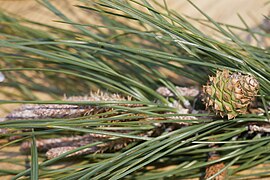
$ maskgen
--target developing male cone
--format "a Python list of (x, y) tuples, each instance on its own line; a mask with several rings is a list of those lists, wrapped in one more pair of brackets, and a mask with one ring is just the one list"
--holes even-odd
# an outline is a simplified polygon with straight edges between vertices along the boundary
[(207, 109), (209, 108), (211, 109), (222, 117), (227, 115), (229, 120), (235, 117), (240, 114), (246, 114), (248, 107), (258, 92), (259, 86), (258, 82), (253, 76), (249, 75), (244, 75), (240, 73), (233, 73), (228, 70), (224, 70), (222, 71), (217, 71), (216, 76), (212, 77), (209, 77), (209, 81), (208, 81), (207, 85), (203, 86), (203, 101)]

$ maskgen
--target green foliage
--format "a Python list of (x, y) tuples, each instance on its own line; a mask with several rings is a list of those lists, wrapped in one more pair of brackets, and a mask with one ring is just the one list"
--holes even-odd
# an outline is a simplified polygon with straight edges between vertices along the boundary
[[(28, 138), (35, 142), (35, 138), (45, 138), (72, 134), (93, 133), (110, 135), (116, 138), (123, 137), (142, 140), (141, 143), (133, 143), (122, 150), (114, 153), (95, 154), (87, 155), (60, 169), (56, 169), (51, 166), (63, 160), (67, 155), (85, 148), (97, 145), (103, 142), (96, 142), (71, 151), (51, 160), (42, 159), (42, 163), (38, 164), (36, 146), (32, 147), (32, 161), (33, 167), (19, 172), (0, 169), (0, 175), (16, 174), (14, 179), (32, 174), (41, 178), (68, 179), (136, 179), (191, 178), (203, 176), (205, 166), (218, 162), (226, 162), (229, 175), (235, 178), (250, 178), (236, 173), (263, 163), (269, 163), (270, 156), (269, 152), (270, 142), (269, 136), (257, 134), (248, 134), (247, 125), (251, 122), (259, 123), (268, 122), (269, 118), (267, 107), (270, 100), (270, 58), (269, 49), (253, 46), (241, 39), (234, 33), (235, 29), (248, 33), (253, 37), (269, 37), (269, 34), (253, 32), (248, 28), (240, 28), (218, 23), (205, 14), (195, 5), (190, 2), (206, 19), (196, 20), (183, 16), (168, 8), (166, 4), (160, 4), (154, 0), (90, 0), (82, 0), (86, 4), (77, 6), (79, 11), (84, 10), (88, 12), (91, 23), (87, 22), (74, 22), (58, 10), (47, 0), (41, 0), (42, 4), (59, 16), (59, 23), (69, 24), (72, 28), (68, 30), (54, 27), (11, 16), (1, 11), (0, 43), (1, 70), (7, 78), (0, 86), (16, 88), (20, 92), (18, 96), (2, 90), (0, 91), (17, 100), (1, 101), (1, 103), (70, 104), (76, 104), (97, 105), (101, 107), (113, 107), (111, 114), (122, 111), (126, 114), (99, 118), (95, 115), (69, 119), (14, 120), (0, 122), (0, 127), (13, 129), (15, 133), (0, 135), (1, 139), (14, 135), (19, 135), (24, 138), (2, 145), (0, 148), (14, 145)], [(251, 74), (257, 78), (260, 83), (260, 94), (258, 98), (262, 103), (266, 111), (266, 115), (245, 115), (230, 121), (222, 119), (213, 120), (212, 116), (197, 113), (198, 120), (189, 121), (191, 125), (171, 132), (165, 132), (157, 137), (142, 137), (137, 134), (154, 129), (153, 124), (159, 122), (187, 122), (181, 119), (161, 121), (154, 118), (180, 115), (169, 104), (169, 100), (163, 97), (154, 90), (161, 86), (173, 87), (177, 85), (188, 85), (180, 79), (172, 81), (161, 69), (169, 71), (191, 80), (192, 84), (199, 87), (207, 81), (208, 77), (218, 69), (224, 69)], [(132, 101), (114, 102), (67, 102), (59, 101), (63, 94), (72, 95), (81, 95), (98, 89), (119, 93), (133, 97)], [(216, 31), (220, 39), (208, 36), (194, 26), (191, 22), (203, 23)], [(123, 121), (113, 122), (114, 126), (121, 130), (129, 129), (133, 132), (128, 134), (106, 131), (105, 127), (112, 124), (112, 120), (128, 119), (132, 116), (132, 121), (128, 122)], [(222, 158), (212, 162), (207, 162), (207, 153), (212, 152), (211, 143), (215, 143), (221, 145), (215, 150), (221, 154)], [(41, 101), (35, 92), (43, 92), (53, 97), (56, 101)], [(119, 104), (143, 104), (146, 106), (133, 108), (119, 106)], [(257, 177), (269, 176), (267, 169), (261, 173), (253, 174)], [(144, 114), (154, 120), (143, 121), (140, 114)], [(35, 128), (33, 132), (19, 132), (15, 130)], [(21, 159), (14, 159), (13, 163), (24, 165)], [(92, 17), (98, 17), (98, 24), (94, 24)], [(175, 113), (168, 115), (160, 114), (168, 111)], [(159, 167), (172, 167), (164, 170)], [(240, 165), (236, 168), (230, 168), (234, 165)]]

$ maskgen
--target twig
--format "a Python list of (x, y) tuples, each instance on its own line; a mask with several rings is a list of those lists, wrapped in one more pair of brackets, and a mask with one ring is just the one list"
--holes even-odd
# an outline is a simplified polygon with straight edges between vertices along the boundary
[(249, 125), (248, 127), (249, 131), (254, 132), (255, 132), (270, 133), (270, 125), (260, 125), (262, 126), (251, 124), (253, 125)]

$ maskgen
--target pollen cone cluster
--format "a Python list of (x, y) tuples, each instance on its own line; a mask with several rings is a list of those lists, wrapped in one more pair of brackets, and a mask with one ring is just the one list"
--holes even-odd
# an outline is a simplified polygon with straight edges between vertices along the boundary
[(227, 115), (229, 120), (233, 118), (240, 114), (246, 114), (248, 107), (254, 98), (258, 93), (259, 85), (258, 81), (253, 77), (249, 75), (244, 75), (240, 73), (232, 73), (226, 69), (222, 71), (217, 71), (216, 76), (212, 77), (209, 77), (209, 81), (207, 85), (203, 86), (203, 101), (207, 109), (211, 109), (218, 114), (223, 117)]

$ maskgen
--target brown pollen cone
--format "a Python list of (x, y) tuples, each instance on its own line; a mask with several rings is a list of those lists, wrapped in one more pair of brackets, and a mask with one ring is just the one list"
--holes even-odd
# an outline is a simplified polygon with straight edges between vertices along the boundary
[[(217, 163), (207, 166), (205, 173), (205, 177), (203, 178), (207, 179), (214, 175), (224, 168), (225, 166), (226, 165), (222, 162), (218, 162), (220, 163)], [(225, 180), (226, 176), (226, 171), (221, 172), (220, 174), (213, 178), (213, 180)], [(219, 159), (221, 158), (217, 155), (212, 155), (214, 156), (209, 157), (208, 162), (211, 161), (213, 161)]]

